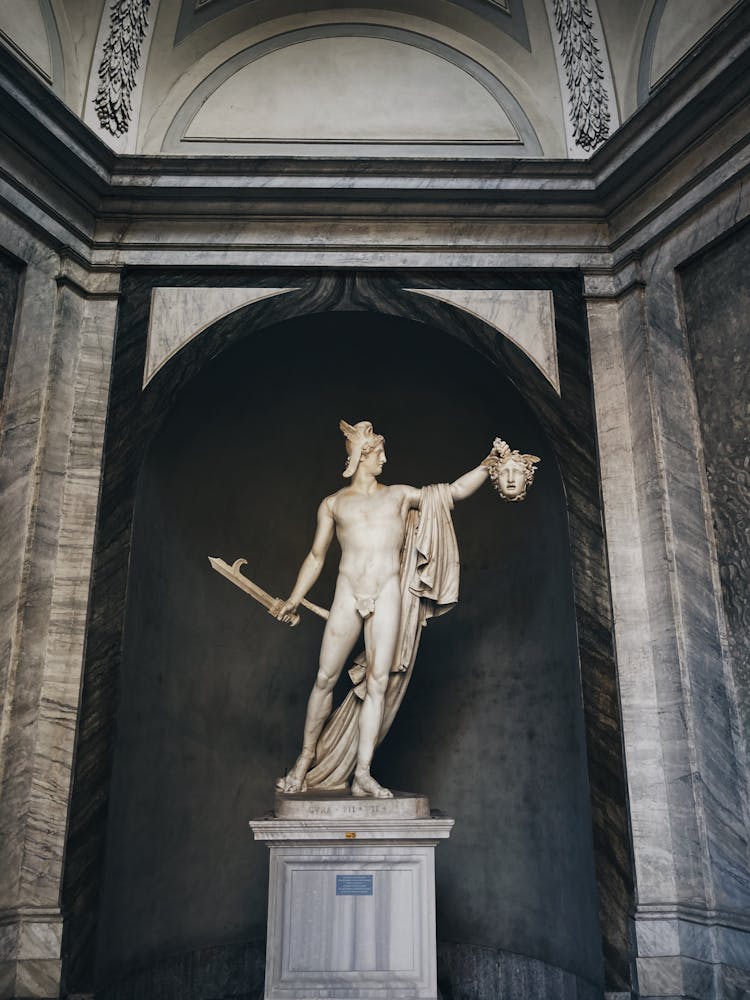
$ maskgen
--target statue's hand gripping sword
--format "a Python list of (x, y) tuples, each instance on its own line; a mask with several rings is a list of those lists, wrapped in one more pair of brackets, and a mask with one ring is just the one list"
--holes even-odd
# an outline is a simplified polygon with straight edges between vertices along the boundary
[[(231, 566), (220, 558), (214, 557), (208, 557), (212, 568), (259, 602), (275, 618), (285, 602), (280, 598), (274, 598), (242, 574), (240, 568), (247, 563), (244, 558), (237, 559)], [(302, 598), (301, 605), (325, 620), (330, 616), (328, 610)], [(297, 613), (290, 617), (289, 626), (294, 627), (299, 623), (300, 617)]]

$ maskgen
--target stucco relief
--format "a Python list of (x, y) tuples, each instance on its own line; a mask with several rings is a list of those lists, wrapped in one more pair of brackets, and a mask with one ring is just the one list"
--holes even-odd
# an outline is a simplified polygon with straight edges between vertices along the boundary
[(135, 87), (136, 77), (148, 23), (148, 14), (152, 0), (114, 0), (110, 13), (110, 29), (105, 41), (98, 71), (99, 83), (94, 103), (101, 127), (115, 136), (121, 136), (127, 132), (132, 116), (131, 96)]
[(609, 134), (611, 116), (600, 44), (596, 36), (592, 10), (586, 0), (552, 0), (552, 5), (569, 100), (569, 117), (575, 144), (587, 152), (593, 151)]

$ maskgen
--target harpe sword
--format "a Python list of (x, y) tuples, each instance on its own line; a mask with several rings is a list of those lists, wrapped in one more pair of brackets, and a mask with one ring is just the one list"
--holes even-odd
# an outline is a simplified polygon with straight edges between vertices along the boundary
[[(220, 558), (208, 556), (209, 561), (213, 569), (226, 578), (265, 607), (274, 618), (285, 602), (280, 598), (274, 598), (242, 574), (239, 569), (248, 562), (243, 558), (237, 559), (231, 566)], [(323, 619), (328, 619), (329, 611), (303, 598), (300, 604)], [(289, 626), (294, 627), (299, 623), (300, 617), (297, 613), (290, 616)]]

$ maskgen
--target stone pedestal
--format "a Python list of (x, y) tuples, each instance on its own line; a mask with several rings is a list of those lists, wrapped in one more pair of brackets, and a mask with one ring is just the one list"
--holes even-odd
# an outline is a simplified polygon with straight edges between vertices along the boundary
[(393, 799), (360, 799), (347, 796), (278, 795), (275, 813), (250, 822), (256, 839), (266, 841), (270, 849), (270, 868), (265, 1000), (433, 1000), (437, 999), (434, 867), (434, 850), (439, 840), (449, 838), (454, 819), (430, 812), (427, 798), (397, 793)]

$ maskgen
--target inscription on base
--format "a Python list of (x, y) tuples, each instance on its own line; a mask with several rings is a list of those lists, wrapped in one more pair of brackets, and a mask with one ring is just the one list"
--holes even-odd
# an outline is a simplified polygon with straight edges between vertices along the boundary
[(365, 875), (353, 874), (336, 874), (336, 896), (373, 896), (373, 875), (369, 874)]

